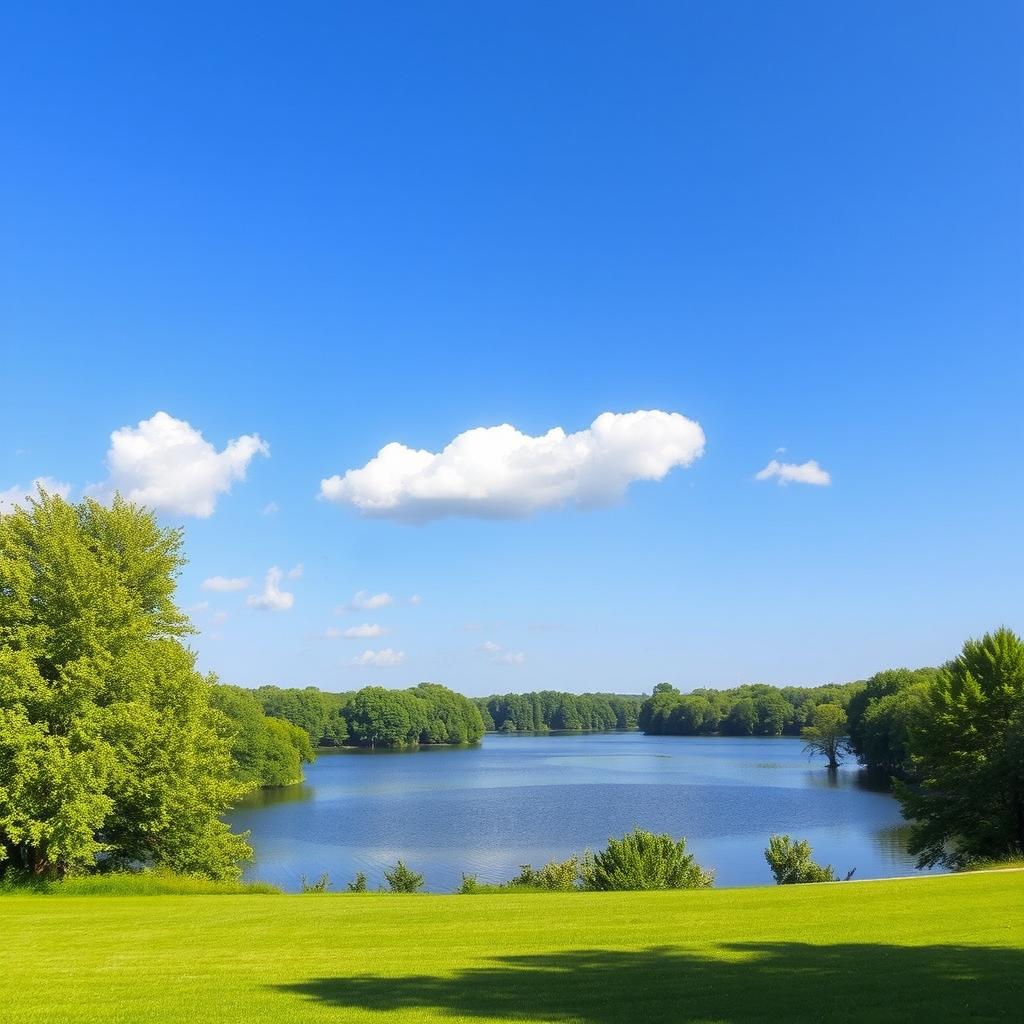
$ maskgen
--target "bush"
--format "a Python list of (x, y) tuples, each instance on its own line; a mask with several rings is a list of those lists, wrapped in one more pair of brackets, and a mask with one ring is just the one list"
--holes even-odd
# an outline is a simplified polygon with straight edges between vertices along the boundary
[(348, 883), (347, 887), (350, 892), (367, 892), (367, 881), (365, 873), (361, 872), (358, 872), (353, 881)]
[(685, 839), (675, 840), (668, 834), (657, 835), (635, 828), (621, 839), (610, 839), (607, 848), (587, 859), (583, 867), (583, 887), (589, 890), (656, 890), (705, 888), (712, 884), (713, 872), (703, 870), (685, 850)]
[(519, 875), (506, 884), (511, 888), (528, 888), (549, 891), (572, 891), (580, 888), (584, 863), (589, 858), (574, 856), (562, 862), (552, 861), (535, 871), (530, 864), (521, 865)]
[(384, 876), (389, 886), (391, 892), (400, 893), (415, 893), (421, 888), (424, 882), (424, 877), (410, 870), (400, 859), (392, 870), (384, 872)]
[(807, 840), (793, 841), (789, 835), (772, 835), (765, 851), (765, 857), (771, 869), (777, 884), (798, 884), (837, 881), (832, 865), (820, 866), (811, 859), (812, 850)]
[(310, 883), (304, 873), (300, 879), (301, 893), (325, 893), (329, 889), (330, 883), (329, 874), (324, 871), (315, 882)]

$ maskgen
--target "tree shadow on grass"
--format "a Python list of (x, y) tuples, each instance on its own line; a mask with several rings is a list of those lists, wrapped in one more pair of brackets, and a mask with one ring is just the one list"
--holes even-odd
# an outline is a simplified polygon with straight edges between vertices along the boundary
[(446, 977), (362, 975), (313, 979), (276, 988), (339, 1009), (408, 1012), (428, 1009), (450, 1017), (592, 1024), (708, 1024), (751, 1024), (765, 1021), (812, 1022), (1020, 1021), (1024, 999), (1024, 950), (946, 945), (914, 947), (859, 944), (822, 946), (794, 943), (722, 945), (709, 956), (665, 947), (634, 951), (585, 950), (498, 958)]

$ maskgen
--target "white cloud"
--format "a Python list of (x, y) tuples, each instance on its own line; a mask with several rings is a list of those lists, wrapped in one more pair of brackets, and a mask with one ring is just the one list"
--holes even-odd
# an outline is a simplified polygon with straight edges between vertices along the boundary
[(570, 435), (556, 427), (541, 436), (526, 435), (509, 424), (471, 429), (457, 436), (439, 453), (412, 449), (396, 441), (388, 444), (364, 466), (321, 480), (320, 498), (356, 507), (364, 515), (420, 523), (447, 516), (473, 516), (496, 519), (525, 517), (538, 510), (569, 504), (585, 507), (608, 505), (621, 498), (632, 481), (661, 479), (675, 466), (687, 466), (704, 453), (705, 435), (699, 424), (677, 413), (653, 410), (619, 414), (607, 412), (597, 417), (589, 428)]
[(352, 659), (351, 664), (360, 666), (393, 667), (400, 665), (404, 660), (404, 652), (388, 648), (377, 651), (367, 649), (358, 656)]
[(130, 500), (163, 512), (207, 518), (213, 513), (219, 496), (228, 492), (236, 481), (244, 480), (249, 463), (256, 454), (270, 456), (269, 446), (256, 434), (231, 439), (220, 453), (190, 424), (159, 411), (154, 416), (133, 427), (127, 426), (113, 432), (106, 460), (110, 474), (107, 482), (88, 488), (88, 493), (105, 499), (117, 491)]
[(303, 563), (299, 563), (288, 571), (287, 576), (288, 580), (296, 580), (301, 579), (304, 573), (304, 567)]
[(221, 624), (229, 619), (229, 612), (222, 610), (220, 610), (215, 612), (211, 618), (211, 621), (215, 624)]
[(779, 484), (800, 483), (818, 486), (828, 486), (831, 482), (831, 475), (814, 460), (810, 460), (801, 464), (789, 463), (782, 463), (777, 460), (773, 459), (766, 466), (755, 475), (755, 479), (761, 481), (776, 478)]
[(327, 637), (343, 637), (347, 640), (371, 640), (375, 637), (382, 637), (387, 631), (383, 626), (379, 626), (375, 623), (365, 623), (360, 626), (349, 626), (346, 631), (337, 626), (328, 626), (327, 631)]
[(282, 572), (278, 567), (274, 566), (267, 571), (262, 592), (247, 597), (247, 605), (251, 607), (266, 610), (282, 611), (290, 609), (294, 603), (294, 594), (280, 590), (279, 585), (282, 579)]
[(271, 501), (265, 505), (261, 511), (261, 516), (271, 516), (276, 515), (279, 511), (279, 506), (275, 501)]
[(417, 606), (421, 605), (423, 600), (421, 595), (417, 593), (410, 596), (408, 600), (410, 605)]
[(201, 585), (201, 589), (208, 591), (219, 592), (234, 592), (244, 590), (249, 588), (251, 584), (251, 577), (230, 578), (221, 576), (213, 576), (202, 581)]
[(480, 644), (478, 649), (482, 652), (492, 656), (490, 660), (494, 664), (517, 665), (523, 664), (527, 658), (523, 652), (506, 652), (501, 644), (488, 640)]
[(206, 611), (209, 609), (210, 605), (208, 601), (200, 601), (186, 608), (186, 611), (191, 614), (198, 614)]
[(348, 603), (338, 606), (335, 610), (336, 614), (344, 614), (352, 610), (370, 611), (377, 610), (392, 604), (394, 599), (390, 593), (384, 592), (376, 594), (372, 594), (364, 590), (359, 590)]
[(71, 485), (48, 477), (37, 477), (28, 486), (14, 485), (0, 492), (0, 514), (9, 513), (17, 507), (28, 507), (28, 499), (37, 497), (38, 488), (41, 487), (50, 494), (66, 499), (70, 493)]

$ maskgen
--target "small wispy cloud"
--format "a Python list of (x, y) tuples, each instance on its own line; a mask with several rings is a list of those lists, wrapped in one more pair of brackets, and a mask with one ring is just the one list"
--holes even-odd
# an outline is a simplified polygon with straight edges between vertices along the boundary
[(278, 504), (274, 501), (270, 501), (265, 505), (261, 511), (261, 515), (267, 517), (276, 515), (280, 509)]
[(296, 580), (301, 579), (304, 573), (304, 563), (299, 563), (288, 571), (287, 576), (288, 580)]
[(389, 648), (378, 650), (367, 649), (351, 660), (351, 664), (359, 666), (394, 667), (401, 665), (404, 660), (405, 655), (403, 651), (396, 651)]
[(521, 665), (527, 660), (524, 653), (520, 651), (506, 651), (502, 645), (490, 640), (486, 640), (478, 646), (478, 650), (490, 656), (490, 660), (495, 664), (514, 665)]
[(339, 627), (328, 627), (324, 634), (327, 638), (362, 639), (372, 639), (384, 635), (387, 631), (383, 626), (376, 624), (364, 623), (343, 629)]
[(242, 591), (249, 588), (252, 582), (250, 577), (239, 577), (233, 578), (221, 576), (213, 576), (203, 580), (200, 586), (202, 590), (222, 593)]
[(359, 590), (347, 603), (338, 606), (335, 610), (336, 614), (343, 614), (353, 611), (370, 611), (377, 610), (392, 604), (394, 599), (390, 593), (384, 592), (373, 594), (364, 590)]
[(828, 486), (831, 482), (831, 475), (814, 460), (810, 460), (801, 464), (785, 463), (772, 459), (766, 466), (755, 475), (756, 480), (761, 481), (776, 479), (779, 485), (786, 485), (790, 483), (798, 483), (816, 486)]

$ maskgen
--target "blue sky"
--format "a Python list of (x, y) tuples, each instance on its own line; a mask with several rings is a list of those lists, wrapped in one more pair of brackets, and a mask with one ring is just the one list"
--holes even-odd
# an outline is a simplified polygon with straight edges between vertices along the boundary
[[(470, 694), (547, 687), (638, 692), (663, 679), (682, 686), (845, 681), (891, 665), (939, 663), (968, 636), (1002, 623), (1023, 629), (1024, 249), (1022, 10), (1018, 3), (522, 4), (23, 5), (0, 16), (0, 87), (3, 91), (0, 496), (47, 476), (79, 495), (89, 486), (151, 487), (165, 521), (187, 528), (181, 604), (194, 609), (200, 665), (242, 685), (402, 686), (433, 678)], [(643, 422), (610, 457), (592, 433), (541, 452), (515, 436), (509, 457), (488, 459), (489, 433), (475, 461), (383, 466), (391, 509), (359, 512), (378, 492), (356, 476), (336, 502), (319, 498), (321, 481), (366, 466), (389, 442), (437, 453), (465, 430), (509, 424), (523, 435), (586, 431), (602, 412), (680, 414)], [(771, 462), (820, 465), (829, 484), (754, 479)], [(391, 596), (389, 605), (350, 610), (356, 593)], [(251, 582), (227, 593), (202, 588), (214, 576)], [(260, 608), (267, 571), (276, 565), (283, 577)], [(374, 638), (341, 635), (362, 624), (381, 627)], [(702, 455), (686, 420), (701, 425)]]

